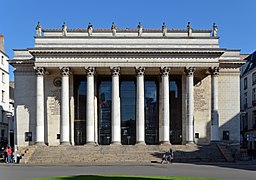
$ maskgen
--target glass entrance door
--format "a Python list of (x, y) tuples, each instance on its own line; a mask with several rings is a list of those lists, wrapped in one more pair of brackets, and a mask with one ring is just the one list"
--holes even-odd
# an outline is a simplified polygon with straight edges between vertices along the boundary
[(87, 100), (86, 94), (87, 88), (86, 90), (87, 85), (86, 81), (85, 76), (74, 76), (74, 95), (75, 111), (74, 130), (74, 141), (75, 145), (82, 145), (86, 143), (86, 98)]
[(181, 91), (182, 93), (181, 84), (181, 77), (179, 76), (175, 77), (175, 76), (170, 79), (170, 92), (169, 96), (170, 100), (170, 140), (171, 144), (181, 144), (182, 142), (182, 98)]
[(112, 98), (111, 81), (109, 80), (101, 80), (99, 81), (98, 90), (98, 96), (99, 102), (98, 107), (99, 125), (99, 144), (102, 145), (109, 145), (111, 142), (111, 108)]
[(124, 80), (120, 82), (121, 86), (120, 90), (121, 112), (121, 143), (124, 145), (134, 145), (136, 141), (136, 123), (135, 119), (136, 115), (136, 91), (135, 80)]
[(157, 88), (158, 90), (157, 81), (151, 80), (146, 80), (145, 83), (145, 140), (148, 145), (158, 144), (159, 140), (158, 139), (158, 95)]

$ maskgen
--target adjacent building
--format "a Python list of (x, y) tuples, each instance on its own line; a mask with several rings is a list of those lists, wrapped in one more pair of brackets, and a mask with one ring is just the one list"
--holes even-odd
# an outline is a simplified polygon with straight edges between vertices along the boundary
[(15, 87), (14, 94), (16, 127), (15, 132), (15, 142), (18, 146), (39, 145), (75, 145), (94, 144), (105, 145), (114, 144), (121, 145), (184, 144), (194, 143), (203, 144), (218, 141), (240, 144), (240, 73), (239, 69), (243, 62), (240, 57), (240, 50), (231, 50), (219, 47), (218, 27), (214, 24), (212, 30), (194, 30), (189, 22), (186, 29), (167, 29), (165, 22), (161, 29), (143, 28), (141, 23), (135, 28), (119, 28), (113, 23), (111, 28), (107, 29), (94, 28), (90, 22), (87, 28), (75, 29), (68, 29), (65, 22), (61, 29), (42, 29), (39, 22), (36, 29), (35, 43), (34, 47), (14, 50), (14, 59), (10, 62), (15, 68)]
[(252, 150), (256, 151), (256, 50), (255, 52), (251, 54), (247, 57), (245, 58), (246, 62), (241, 68), (241, 140), (242, 146), (250, 151)]
[(0, 76), (1, 74), (0, 83), (1, 83), (0, 88), (0, 130), (1, 146), (5, 146), (8, 144), (9, 128), (9, 118), (13, 117), (12, 116), (12, 113), (10, 113), (9, 108), (9, 72), (8, 70), (9, 66), (8, 59), (9, 59), (8, 55), (5, 54), (4, 47), (4, 35), (0, 35)]

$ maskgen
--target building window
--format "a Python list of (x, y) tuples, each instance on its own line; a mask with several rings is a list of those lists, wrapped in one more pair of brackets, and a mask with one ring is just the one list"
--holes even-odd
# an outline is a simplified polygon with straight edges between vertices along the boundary
[(253, 112), (253, 120), (252, 125), (253, 127), (251, 128), (256, 129), (256, 110), (254, 111)]
[(252, 75), (252, 83), (253, 85), (256, 84), (256, 73), (255, 71)]
[(252, 103), (254, 107), (256, 104), (256, 88), (253, 88), (252, 93)]
[(247, 89), (247, 78), (244, 78), (244, 89)]
[(247, 108), (248, 107), (247, 100), (247, 92), (245, 92), (244, 95), (244, 108)]
[(4, 64), (4, 56), (1, 56), (1, 63)]
[(223, 140), (229, 140), (229, 131), (223, 131)]
[(5, 135), (5, 130), (3, 128), (1, 131), (1, 137), (4, 137)]
[(2, 73), (2, 81), (4, 84), (5, 80), (5, 73)]
[(5, 95), (5, 91), (2, 90), (2, 102), (5, 102), (5, 97), (4, 99)]

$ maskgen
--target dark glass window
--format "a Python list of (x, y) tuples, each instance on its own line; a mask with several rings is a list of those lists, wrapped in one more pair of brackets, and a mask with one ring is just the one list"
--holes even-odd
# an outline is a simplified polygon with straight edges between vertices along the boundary
[(182, 93), (181, 84), (181, 77), (179, 76), (172, 76), (172, 77), (170, 80), (170, 84), (169, 88), (170, 92), (169, 94), (170, 104), (170, 142), (173, 144), (181, 144), (182, 142), (182, 98), (181, 91)]
[(75, 145), (81, 145), (86, 143), (86, 102), (87, 98), (86, 96), (87, 88), (86, 77), (84, 76), (74, 76), (74, 95), (75, 111), (74, 130), (74, 139)]
[(111, 106), (112, 100), (111, 102), (112, 96), (112, 92), (111, 87), (112, 85), (110, 80), (101, 80), (103, 81), (99, 81), (98, 95), (99, 101), (98, 99), (99, 105), (98, 113), (99, 115), (99, 144), (104, 145), (109, 145), (111, 142)]
[(157, 83), (158, 82), (151, 80), (153, 81), (147, 80), (149, 81), (145, 81), (145, 95), (144, 93), (145, 99), (145, 138), (146, 144), (158, 144), (158, 95), (157, 88), (158, 90)]
[(135, 119), (136, 115), (136, 90), (135, 81), (133, 80), (123, 80), (122, 82), (121, 80), (120, 93), (120, 98), (121, 104), (120, 102), (121, 108), (121, 143), (125, 145), (134, 145), (136, 141), (136, 123)]

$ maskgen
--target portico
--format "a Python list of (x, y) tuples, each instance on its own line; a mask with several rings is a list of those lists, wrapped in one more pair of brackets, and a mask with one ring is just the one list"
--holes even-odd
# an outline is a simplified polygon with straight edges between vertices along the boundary
[[(84, 145), (88, 144), (113, 145), (133, 145), (207, 143), (221, 140), (222, 125), (228, 122), (231, 117), (219, 118), (223, 108), (219, 103), (219, 91), (229, 87), (221, 80), (227, 76), (238, 78), (240, 62), (239, 51), (229, 50), (219, 48), (217, 34), (211, 35), (211, 30), (172, 30), (164, 31), (156, 29), (116, 29), (114, 34), (112, 29), (90, 29), (90, 33), (85, 29), (72, 30), (65, 28), (61, 30), (42, 29), (44, 36), (40, 32), (35, 38), (35, 47), (23, 50), (16, 50), (12, 64), (16, 69), (16, 75), (22, 82), (24, 77), (29, 76), (36, 84), (36, 88), (31, 90), (31, 94), (36, 93), (35, 98), (30, 97), (31, 101), (24, 102), (31, 109), (24, 121), (28, 124), (29, 128), (24, 127), (18, 130), (16, 142), (22, 145), (34, 144), (41, 145)], [(16, 109), (17, 126), (21, 127), (21, 116), (24, 120), (24, 109), (17, 104)], [(24, 132), (32, 132), (34, 138), (29, 142), (25, 142), (22, 137)], [(16, 92), (26, 91), (18, 84)], [(239, 90), (239, 86), (234, 85), (235, 89)], [(37, 71), (33, 76), (33, 68)], [(236, 134), (232, 139), (236, 141)], [(35, 101), (37, 106), (32, 107)], [(25, 76), (25, 71), (30, 73)]]

